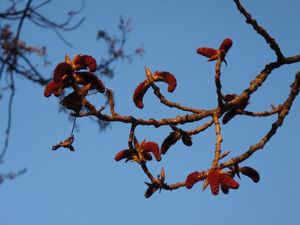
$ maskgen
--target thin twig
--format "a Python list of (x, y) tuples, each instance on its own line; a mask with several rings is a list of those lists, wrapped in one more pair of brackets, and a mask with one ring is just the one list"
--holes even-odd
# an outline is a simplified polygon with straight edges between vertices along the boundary
[(108, 89), (106, 91), (107, 98), (108, 96), (108, 101), (110, 108), (111, 115), (114, 116), (119, 115), (115, 112), (115, 108), (113, 94), (112, 90)]
[(193, 130), (187, 131), (187, 134), (192, 135), (198, 134), (199, 133), (205, 130), (211, 126), (213, 123), (214, 125), (214, 121), (212, 118), (211, 120), (200, 126)]
[(221, 74), (221, 67), (222, 59), (223, 58), (219, 57), (216, 63), (215, 68), (215, 81), (216, 89), (218, 100), (218, 106), (222, 108), (223, 106), (223, 96), (221, 90), (222, 87), (220, 78)]
[(8, 109), (8, 119), (5, 134), (5, 139), (4, 146), (0, 155), (0, 161), (2, 161), (7, 151), (9, 142), (10, 134), (11, 130), (12, 118), (12, 109), (15, 92), (15, 86), (13, 74), (11, 72), (10, 76), (11, 82), (10, 87), (11, 93), (9, 98)]
[(259, 117), (265, 117), (273, 115), (280, 112), (282, 108), (282, 105), (277, 106), (279, 107), (274, 108), (270, 111), (257, 112), (253, 112), (241, 110), (242, 111), (238, 110), (237, 109), (237, 114), (248, 115), (248, 116)]
[(274, 51), (277, 56), (277, 60), (279, 61), (284, 58), (284, 56), (279, 46), (274, 38), (270, 36), (270, 35), (263, 27), (259, 25), (255, 19), (252, 19), (252, 16), (246, 10), (242, 5), (239, 0), (234, 0), (238, 10), (239, 10), (241, 14), (243, 14), (246, 19), (246, 23), (251, 24), (253, 28), (256, 32), (262, 36), (269, 45), (272, 50)]

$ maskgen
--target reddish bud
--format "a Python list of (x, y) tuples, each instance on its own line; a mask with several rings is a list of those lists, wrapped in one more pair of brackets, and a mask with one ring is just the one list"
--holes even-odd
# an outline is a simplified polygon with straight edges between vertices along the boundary
[(244, 167), (243, 167), (239, 169), (242, 174), (247, 176), (252, 179), (253, 182), (258, 183), (260, 179), (260, 176), (258, 172), (254, 169), (250, 167), (246, 166)]
[(175, 77), (175, 76), (168, 72), (162, 71), (164, 72), (160, 72), (156, 71), (153, 75), (154, 75), (154, 80), (157, 81), (162, 81), (167, 83), (168, 85), (168, 92), (173, 92), (175, 89), (177, 85), (177, 81)]
[(225, 38), (227, 39), (224, 39), (219, 48), (219, 49), (224, 51), (226, 54), (227, 52), (231, 47), (233, 43), (231, 39), (229, 38)]
[(121, 151), (116, 154), (114, 159), (117, 161), (119, 161), (123, 159), (129, 159), (132, 155), (131, 151), (129, 149), (125, 149)]
[(161, 155), (160, 153), (158, 144), (154, 142), (145, 142), (142, 144), (142, 148), (144, 152), (151, 152), (153, 154), (157, 161), (160, 161), (161, 159)]
[(68, 76), (72, 75), (73, 71), (72, 66), (69, 64), (65, 62), (61, 62), (63, 63), (59, 63), (56, 67), (54, 71), (53, 80), (53, 81), (57, 82), (61, 82), (63, 79), (64, 75), (68, 75)]
[(197, 53), (203, 56), (210, 58), (218, 55), (218, 51), (212, 48), (198, 48), (197, 51)]
[(137, 87), (134, 92), (133, 97), (133, 101), (136, 106), (141, 109), (144, 107), (143, 100), (143, 98), (148, 89), (150, 85), (148, 81), (146, 80), (142, 82), (137, 86)]
[(181, 136), (180, 132), (176, 131), (171, 132), (167, 137), (166, 137), (161, 146), (161, 154), (165, 154), (171, 146), (175, 144), (180, 138)]
[(61, 87), (61, 83), (53, 81), (50, 81), (46, 86), (44, 90), (44, 96), (46, 97), (50, 97), (51, 95), (52, 94), (58, 91)]

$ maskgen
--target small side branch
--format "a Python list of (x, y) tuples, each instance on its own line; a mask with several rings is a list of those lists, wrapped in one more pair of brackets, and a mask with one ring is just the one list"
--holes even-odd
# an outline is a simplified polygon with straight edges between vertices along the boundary
[(277, 107), (272, 106), (273, 109), (271, 111), (255, 112), (240, 110), (242, 111), (238, 110), (237, 109), (237, 114), (239, 114), (255, 117), (265, 117), (273, 115), (280, 112), (282, 109), (282, 105), (280, 105)]
[(282, 107), (278, 115), (278, 117), (276, 121), (272, 124), (271, 128), (267, 134), (256, 144), (251, 146), (247, 151), (240, 155), (220, 165), (220, 168), (223, 168), (238, 164), (239, 163), (245, 160), (258, 150), (262, 149), (265, 145), (272, 137), (276, 132), (278, 128), (282, 125), (285, 118), (288, 114), (291, 107), (294, 101), (300, 90), (299, 91), (300, 83), (300, 71), (295, 75), (295, 80), (291, 86), (291, 90), (287, 99), (282, 105)]

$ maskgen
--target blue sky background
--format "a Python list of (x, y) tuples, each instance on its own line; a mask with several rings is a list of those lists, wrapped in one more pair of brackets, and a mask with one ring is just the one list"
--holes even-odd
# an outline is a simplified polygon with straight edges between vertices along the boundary
[[(242, 164), (256, 168), (261, 173), (261, 182), (255, 185), (245, 176), (240, 182), (240, 189), (227, 195), (212, 196), (208, 188), (203, 193), (201, 183), (190, 190), (183, 188), (177, 191), (156, 193), (149, 199), (144, 199), (147, 178), (136, 164), (113, 161), (115, 153), (126, 147), (130, 126), (116, 122), (106, 131), (99, 134), (97, 125), (87, 118), (79, 119), (80, 131), (74, 135), (76, 152), (60, 151), (51, 152), (51, 146), (69, 135), (72, 126), (67, 115), (58, 113), (58, 100), (53, 97), (45, 99), (42, 88), (19, 78), (14, 107), (12, 138), (4, 163), (0, 165), (1, 173), (27, 168), (28, 172), (14, 180), (4, 182), (0, 187), (0, 225), (55, 225), (118, 224), (129, 225), (196, 224), (267, 225), (298, 224), (300, 194), (298, 190), (299, 184), (298, 163), (300, 155), (298, 143), (300, 121), (299, 116), (300, 102), (298, 98), (283, 125), (264, 149)], [(165, 70), (173, 73), (177, 78), (178, 86), (173, 94), (164, 92), (169, 99), (183, 104), (201, 108), (211, 108), (217, 104), (214, 82), (214, 63), (207, 63), (206, 59), (196, 54), (196, 48), (205, 46), (217, 48), (224, 38), (230, 37), (234, 43), (227, 56), (228, 67), (222, 66), (222, 81), (224, 93), (240, 93), (267, 63), (276, 59), (273, 53), (263, 39), (254, 32), (237, 10), (233, 1), (204, 0), (176, 1), (167, 0), (137, 1), (106, 0), (96, 1), (86, 1), (82, 15), (87, 17), (85, 23), (76, 30), (63, 35), (76, 47), (71, 48), (62, 43), (53, 32), (35, 27), (26, 20), (21, 37), (29, 44), (46, 45), (52, 65), (46, 68), (40, 63), (39, 68), (50, 77), (56, 63), (63, 61), (65, 53), (73, 56), (79, 53), (92, 55), (98, 59), (105, 54), (105, 45), (96, 41), (96, 31), (103, 28), (110, 33), (116, 33), (119, 15), (132, 19), (133, 29), (126, 46), (129, 51), (143, 43), (146, 50), (144, 57), (135, 59), (131, 64), (122, 61), (116, 65), (116, 75), (114, 79), (103, 78), (105, 85), (115, 91), (116, 111), (121, 114), (145, 118), (172, 117), (180, 112), (163, 107), (151, 92), (146, 93), (143, 110), (137, 109), (131, 101), (134, 88), (145, 78), (144, 71), (145, 64), (152, 70)], [(299, 9), (300, 3), (296, 0), (282, 1), (278, 0), (244, 1), (245, 6), (279, 43), (284, 54), (289, 57), (300, 53)], [(193, 138), (193, 146), (188, 148), (179, 143), (159, 162), (152, 162), (149, 166), (153, 174), (158, 174), (163, 165), (165, 169), (167, 182), (171, 183), (184, 180), (189, 172), (210, 168), (215, 144), (214, 127)], [(276, 117), (264, 118), (239, 117), (222, 127), (223, 149), (232, 151), (231, 158), (245, 151), (252, 144), (257, 143), (269, 129)], [(295, 74), (299, 69), (299, 64), (286, 66), (274, 71), (261, 89), (252, 96), (248, 110), (259, 111), (270, 110), (270, 104), (277, 105), (285, 100)], [(78, 8), (83, 1), (54, 1), (42, 10), (50, 18), (62, 21), (70, 8)], [(139, 127), (136, 132), (139, 139), (146, 139), (161, 143), (171, 130), (167, 128)], [(99, 108), (104, 102), (104, 97), (99, 95), (95, 100)], [(187, 129), (199, 126), (200, 122), (182, 127)], [(6, 121), (7, 115), (0, 110), (1, 121)], [(5, 123), (0, 122), (0, 131), (4, 135)], [(5, 98), (0, 101), (2, 109), (7, 102)], [(166, 88), (161, 83), (162, 91)]]

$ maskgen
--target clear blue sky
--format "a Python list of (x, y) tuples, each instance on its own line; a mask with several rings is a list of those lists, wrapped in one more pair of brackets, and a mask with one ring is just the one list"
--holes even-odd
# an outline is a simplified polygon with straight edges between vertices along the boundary
[[(113, 161), (115, 153), (126, 147), (130, 126), (116, 122), (107, 132), (99, 133), (96, 125), (87, 118), (79, 120), (80, 132), (75, 134), (75, 152), (61, 151), (51, 151), (51, 146), (68, 135), (72, 126), (66, 115), (58, 113), (58, 101), (53, 97), (46, 99), (43, 95), (43, 88), (19, 79), (14, 108), (12, 137), (5, 161), (0, 168), (2, 173), (27, 168), (28, 172), (12, 181), (7, 180), (0, 187), (0, 225), (92, 225), (97, 224), (142, 225), (194, 225), (198, 224), (265, 225), (299, 224), (299, 207), (300, 195), (297, 190), (300, 184), (297, 164), (300, 156), (298, 139), (300, 120), (299, 116), (300, 102), (298, 98), (283, 126), (265, 147), (242, 165), (254, 166), (261, 174), (261, 183), (255, 184), (245, 177), (240, 181), (240, 189), (227, 195), (212, 196), (209, 190), (201, 191), (202, 186), (198, 184), (191, 191), (184, 188), (177, 191), (156, 193), (149, 199), (144, 199), (147, 178), (136, 164)], [(96, 41), (96, 31), (102, 27), (111, 33), (117, 32), (118, 15), (132, 18), (133, 28), (126, 48), (130, 50), (143, 43), (146, 50), (145, 56), (130, 63), (122, 62), (117, 64), (114, 80), (103, 79), (105, 85), (115, 91), (117, 113), (145, 118), (152, 117), (157, 118), (174, 116), (177, 112), (162, 107), (150, 91), (145, 98), (145, 107), (141, 112), (131, 101), (134, 88), (144, 77), (144, 65), (153, 70), (166, 70), (177, 76), (178, 86), (173, 94), (166, 93), (168, 99), (201, 108), (209, 108), (216, 105), (214, 81), (214, 63), (207, 63), (206, 59), (196, 54), (196, 48), (204, 46), (218, 47), (223, 38), (230, 37), (234, 43), (227, 57), (228, 66), (222, 69), (222, 81), (224, 93), (240, 93), (268, 62), (276, 60), (274, 55), (263, 39), (254, 32), (237, 10), (233, 1), (206, 0), (174, 1), (169, 0), (135, 1), (108, 0), (86, 2), (82, 14), (87, 19), (79, 29), (63, 35), (76, 47), (71, 48), (62, 43), (53, 32), (34, 27), (26, 21), (21, 36), (29, 44), (46, 45), (52, 66), (45, 68), (38, 66), (50, 78), (55, 64), (63, 60), (65, 52), (73, 56), (79, 53), (92, 55), (99, 59), (105, 53), (104, 45)], [(300, 4), (298, 0), (245, 1), (245, 6), (259, 22), (276, 38), (286, 56), (300, 54), (299, 8)], [(194, 145), (188, 148), (178, 143), (160, 163), (154, 162), (149, 166), (156, 175), (164, 165), (166, 173), (166, 181), (170, 183), (184, 180), (189, 172), (208, 168), (212, 160), (215, 141), (213, 128), (194, 138)], [(268, 130), (275, 117), (265, 119), (240, 117), (222, 127), (224, 150), (230, 150), (233, 157), (243, 152), (252, 144), (256, 143)], [(270, 109), (270, 104), (277, 105), (285, 99), (295, 74), (300, 69), (299, 64), (275, 70), (261, 90), (254, 95), (247, 109), (261, 111)], [(81, 6), (81, 0), (68, 1), (55, 1), (43, 9), (46, 15), (54, 19), (63, 20), (68, 9)], [(169, 132), (167, 128), (160, 129), (140, 127), (138, 131), (138, 139), (146, 138), (160, 143)], [(99, 107), (105, 100), (100, 95), (97, 101)], [(4, 123), (0, 122), (1, 137), (4, 131)], [(1, 122), (6, 117), (1, 109)], [(2, 109), (6, 100), (0, 102)], [(188, 127), (197, 127), (198, 123)]]

